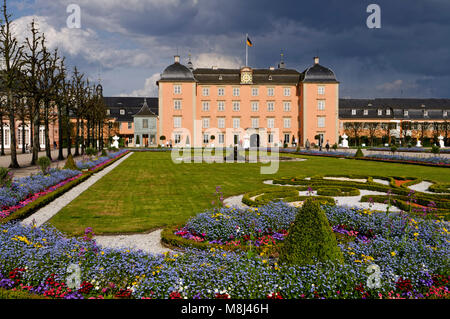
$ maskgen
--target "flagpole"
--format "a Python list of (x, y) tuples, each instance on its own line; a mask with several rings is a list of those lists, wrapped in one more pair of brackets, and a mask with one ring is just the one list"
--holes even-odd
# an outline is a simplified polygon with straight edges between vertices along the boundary
[(248, 37), (248, 33), (247, 32), (245, 40), (244, 44), (245, 42), (246, 52), (246, 62), (245, 66), (248, 66), (248, 46), (247, 41)]

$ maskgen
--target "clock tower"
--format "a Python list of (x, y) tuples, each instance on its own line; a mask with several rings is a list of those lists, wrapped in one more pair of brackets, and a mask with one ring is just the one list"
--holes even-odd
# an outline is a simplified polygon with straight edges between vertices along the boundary
[(249, 67), (244, 67), (240, 70), (241, 78), (241, 84), (251, 84), (253, 83), (252, 78), (253, 80), (253, 76), (252, 69)]

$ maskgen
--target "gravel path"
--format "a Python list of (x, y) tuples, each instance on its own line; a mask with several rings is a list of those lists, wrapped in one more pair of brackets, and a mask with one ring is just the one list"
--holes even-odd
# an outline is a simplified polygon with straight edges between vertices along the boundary
[(67, 192), (39, 210), (21, 222), (24, 225), (29, 225), (34, 222), (38, 226), (42, 225), (59, 212), (63, 208), (71, 202), (104, 176), (107, 174), (133, 154), (131, 152), (104, 169), (90, 177), (87, 180), (76, 186)]
[(416, 191), (431, 194), (446, 194), (448, 195), (450, 193), (437, 193), (429, 191), (428, 190), (429, 186), (433, 185), (434, 184), (429, 182), (425, 181), (420, 182), (420, 183), (409, 186), (410, 189)]
[(122, 235), (100, 236), (96, 236), (95, 239), (98, 245), (101, 246), (111, 248), (124, 248), (141, 250), (147, 253), (157, 254), (161, 254), (167, 252), (174, 252), (169, 249), (162, 246), (160, 241), (162, 229), (158, 230), (145, 234)]

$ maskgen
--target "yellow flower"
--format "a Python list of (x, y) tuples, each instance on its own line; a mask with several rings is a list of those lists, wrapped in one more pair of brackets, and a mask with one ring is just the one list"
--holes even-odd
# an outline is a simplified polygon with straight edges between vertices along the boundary
[(101, 251), (101, 255), (104, 255), (104, 251)]
[(416, 237), (420, 234), (416, 232), (412, 235), (414, 235)]
[(362, 261), (360, 260), (354, 260), (355, 263), (362, 263)]
[(392, 251), (391, 254), (391, 256), (394, 256), (392, 257), (396, 256), (396, 252), (394, 251)]
[(222, 257), (226, 257), (226, 253), (221, 254), (224, 256)]

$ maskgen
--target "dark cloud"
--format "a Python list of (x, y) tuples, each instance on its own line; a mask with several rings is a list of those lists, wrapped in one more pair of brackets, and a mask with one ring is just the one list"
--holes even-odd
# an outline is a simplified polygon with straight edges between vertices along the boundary
[[(244, 58), (243, 36), (248, 32), (254, 44), (249, 53), (250, 64), (255, 67), (276, 66), (279, 60), (280, 52), (284, 51), (287, 65), (302, 71), (312, 63), (312, 56), (319, 55), (323, 64), (332, 68), (341, 82), (342, 92), (353, 96), (407, 94), (418, 96), (450, 97), (450, 88), (447, 84), (450, 70), (450, 0), (331, 0), (327, 1), (271, 0), (177, 0), (87, 1), (80, 0), (84, 27), (93, 29), (100, 35), (111, 36), (111, 47), (115, 49), (122, 48), (141, 50), (153, 54), (148, 76), (161, 71), (166, 63), (171, 63), (172, 55), (178, 50), (185, 56), (189, 50), (192, 54), (211, 53)], [(35, 0), (36, 10), (40, 14), (52, 17), (56, 26), (63, 27), (65, 22), (65, 8), (72, 0)], [(368, 29), (366, 25), (367, 14), (366, 9), (371, 2), (381, 6), (381, 29)], [(77, 62), (84, 63), (78, 57)]]

